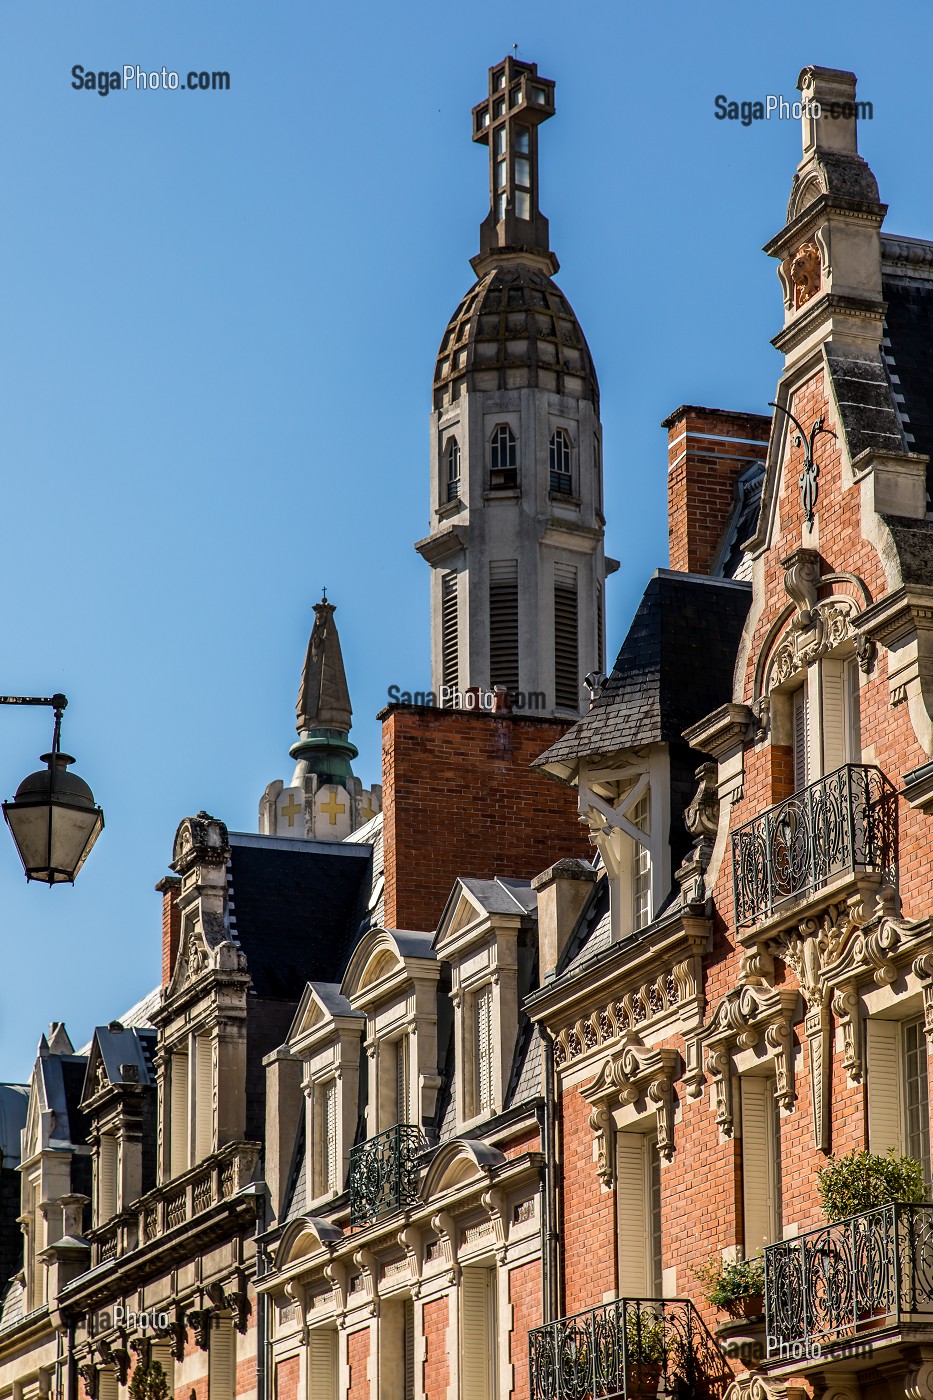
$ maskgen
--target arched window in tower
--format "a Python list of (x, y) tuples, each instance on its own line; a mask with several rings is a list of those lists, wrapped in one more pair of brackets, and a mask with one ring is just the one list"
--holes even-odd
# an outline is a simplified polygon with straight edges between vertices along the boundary
[(447, 445), (446, 454), (447, 479), (446, 490), (446, 501), (453, 501), (459, 497), (460, 489), (460, 447), (456, 439), (451, 439)]
[(550, 438), (550, 491), (554, 493), (572, 495), (571, 446), (569, 436), (563, 429), (557, 428)]
[(518, 484), (517, 455), (516, 435), (508, 424), (500, 424), (494, 429), (491, 439), (490, 466), (490, 490), (515, 489)]

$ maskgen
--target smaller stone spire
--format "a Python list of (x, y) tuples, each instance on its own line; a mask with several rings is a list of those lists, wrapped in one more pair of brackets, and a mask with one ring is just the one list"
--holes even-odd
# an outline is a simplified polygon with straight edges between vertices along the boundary
[(336, 606), (326, 601), (326, 589), (321, 601), (314, 606), (315, 620), (306, 655), (296, 708), (296, 727), (299, 733), (317, 728), (333, 729), (348, 734), (352, 724), (352, 712), (339, 638), (333, 619)]
[(381, 810), (381, 787), (364, 788), (350, 766), (359, 752), (348, 736), (352, 723), (352, 711), (340, 643), (334, 619), (335, 606), (327, 600), (326, 593), (314, 607), (315, 619), (303, 666), (296, 708), (296, 726), (299, 736), (288, 752), (297, 763), (287, 788), (279, 779), (268, 785), (260, 803), (260, 834), (341, 841)]

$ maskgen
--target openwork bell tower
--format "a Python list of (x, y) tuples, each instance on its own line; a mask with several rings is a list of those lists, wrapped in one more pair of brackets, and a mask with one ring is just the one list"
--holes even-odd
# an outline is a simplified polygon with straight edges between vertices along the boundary
[(509, 57), (489, 70), (489, 95), (473, 110), (473, 139), (489, 148), (490, 209), (480, 228), (480, 251), (471, 261), (478, 279), (459, 305), (444, 334), (435, 368), (431, 433), (431, 533), (415, 546), (432, 568), (432, 687), (442, 704), (455, 705), (469, 688), (507, 687), (518, 710), (573, 715), (585, 707), (584, 675), (604, 668), (604, 586), (606, 573), (619, 566), (603, 553), (602, 460), (598, 383), (588, 346), (574, 312), (552, 278), (560, 265), (549, 247), (548, 221), (539, 210), (539, 126), (554, 114), (554, 83), (538, 76), (537, 66)]

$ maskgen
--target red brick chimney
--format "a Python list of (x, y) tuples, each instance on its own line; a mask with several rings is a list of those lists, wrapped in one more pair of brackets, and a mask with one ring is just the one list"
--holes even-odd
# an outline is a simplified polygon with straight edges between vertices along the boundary
[(177, 904), (177, 898), (182, 882), (179, 876), (166, 876), (156, 884), (155, 889), (162, 894), (162, 987), (166, 986), (171, 979), (178, 950), (180, 938), (181, 922)]
[(736, 482), (749, 466), (765, 459), (771, 423), (770, 416), (682, 405), (661, 424), (668, 429), (668, 485), (670, 569), (707, 575), (715, 563), (736, 499)]
[(383, 793), (386, 927), (426, 931), (436, 928), (456, 878), (507, 876), (530, 879), (562, 857), (592, 857), (587, 831), (578, 820), (575, 791), (531, 770), (530, 763), (569, 729), (567, 722), (519, 715), (392, 704), (379, 715), (383, 722)]

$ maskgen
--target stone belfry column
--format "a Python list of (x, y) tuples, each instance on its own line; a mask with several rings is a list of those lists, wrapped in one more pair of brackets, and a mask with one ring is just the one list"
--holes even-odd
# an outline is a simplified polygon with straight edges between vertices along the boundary
[(441, 703), (453, 705), (472, 687), (488, 695), (497, 684), (508, 687), (516, 707), (530, 713), (577, 715), (585, 703), (584, 675), (604, 668), (604, 582), (616, 564), (603, 555), (602, 452), (598, 382), (586, 340), (570, 305), (552, 279), (560, 264), (549, 246), (548, 222), (539, 209), (538, 127), (555, 112), (553, 81), (539, 76), (536, 65), (509, 56), (489, 70), (487, 97), (472, 110), (472, 136), (489, 149), (489, 212), (480, 227), (480, 252), (470, 261), (478, 279), (457, 308), (442, 339), (435, 372), (432, 410), (430, 534), (415, 546), (431, 567), (432, 688)]

